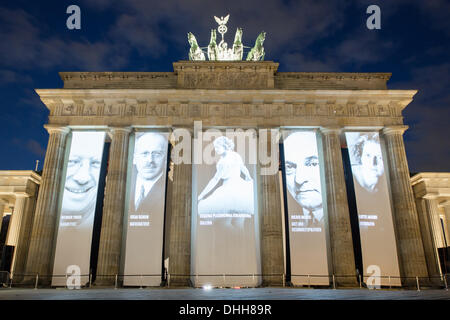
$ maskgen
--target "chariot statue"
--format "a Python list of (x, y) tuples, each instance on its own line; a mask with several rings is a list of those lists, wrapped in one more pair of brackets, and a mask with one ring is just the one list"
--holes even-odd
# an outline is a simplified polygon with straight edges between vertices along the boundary
[[(190, 31), (188, 34), (188, 41), (190, 45), (189, 56), (189, 60), (196, 61), (206, 61), (206, 55), (209, 61), (240, 61), (243, 59), (244, 49), (251, 49), (248, 53), (246, 59), (248, 61), (264, 61), (265, 53), (263, 45), (266, 33), (262, 32), (258, 35), (253, 48), (245, 46), (242, 41), (243, 32), (243, 28), (237, 28), (234, 39), (233, 45), (229, 48), (224, 39), (224, 35), (227, 31), (226, 23), (227, 23), (230, 15), (229, 14), (225, 17), (219, 17), (214, 16), (215, 20), (219, 25), (217, 29), (212, 29), (209, 44), (207, 47), (201, 47), (199, 46), (195, 37)], [(218, 31), (221, 36), (221, 41), (217, 44), (217, 31)]]

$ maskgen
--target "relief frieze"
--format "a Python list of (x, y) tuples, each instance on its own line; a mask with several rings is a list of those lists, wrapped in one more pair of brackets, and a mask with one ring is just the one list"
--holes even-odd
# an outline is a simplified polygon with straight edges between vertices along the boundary
[(249, 89), (268, 88), (268, 79), (267, 75), (250, 72), (187, 72), (183, 74), (183, 82), (182, 87), (186, 88), (209, 89), (222, 89), (226, 88)]

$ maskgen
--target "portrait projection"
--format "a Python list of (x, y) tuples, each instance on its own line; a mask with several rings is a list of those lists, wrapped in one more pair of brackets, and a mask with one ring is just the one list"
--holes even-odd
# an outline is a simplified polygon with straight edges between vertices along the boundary
[(388, 276), (395, 277), (399, 277), (399, 270), (395, 236), (394, 231), (390, 196), (384, 168), (382, 152), (380, 144), (379, 135), (377, 132), (345, 132), (353, 177), (359, 223), (363, 264), (364, 271), (371, 265), (375, 265), (379, 267), (381, 271), (381, 285), (401, 285), (399, 278), (391, 278), (390, 283)]
[[(192, 279), (195, 286), (202, 286), (207, 284), (215, 286), (257, 286), (260, 282), (260, 272), (259, 225), (256, 201), (256, 186), (255, 182), (256, 166), (256, 135), (252, 132), (233, 132), (222, 136), (218, 133), (208, 141), (205, 137), (203, 142), (194, 146), (194, 152), (203, 152), (203, 163), (194, 165), (193, 183), (194, 197), (193, 205), (192, 244), (192, 273), (196, 275)], [(200, 146), (202, 150), (195, 150)]]
[(81, 132), (73, 131), (72, 140), (67, 165), (57, 238), (52, 281), (52, 286), (66, 286), (66, 274), (67, 266), (74, 265), (80, 266), (81, 271), (81, 284), (83, 285), (89, 281), (91, 245), (99, 178), (100, 174), (105, 135), (105, 132)]
[(292, 132), (284, 132), (284, 148), (285, 178), (287, 190), (286, 194), (288, 211), (291, 270), (291, 282), (295, 285), (329, 285), (326, 235), (323, 204), (324, 194), (322, 189), (316, 133), (309, 131), (302, 131)]
[(131, 181), (129, 189), (127, 230), (124, 275), (124, 285), (131, 286), (159, 286), (161, 281), (165, 199), (166, 175), (168, 144), (168, 133), (150, 132), (137, 132), (135, 138)]

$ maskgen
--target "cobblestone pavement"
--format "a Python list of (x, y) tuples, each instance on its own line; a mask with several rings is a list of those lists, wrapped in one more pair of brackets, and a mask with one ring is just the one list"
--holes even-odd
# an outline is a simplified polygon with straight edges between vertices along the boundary
[(242, 300), (363, 300), (450, 300), (450, 292), (444, 289), (438, 290), (391, 290), (385, 289), (379, 290), (357, 289), (306, 289), (284, 288), (259, 288), (237, 289), (216, 289), (208, 290), (188, 288), (182, 289), (155, 288), (149, 289), (83, 289), (79, 290), (57, 289), (30, 289), (2, 288), (0, 291), (0, 300)]

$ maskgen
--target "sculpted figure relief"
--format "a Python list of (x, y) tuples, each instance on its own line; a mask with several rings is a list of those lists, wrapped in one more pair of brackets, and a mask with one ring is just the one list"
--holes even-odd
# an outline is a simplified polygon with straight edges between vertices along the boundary
[(188, 41), (191, 47), (189, 53), (189, 60), (199, 61), (203, 61), (205, 60), (205, 56), (203, 52), (199, 46), (195, 37), (190, 31), (188, 34)]
[(216, 41), (216, 30), (212, 28), (211, 33), (210, 43), (208, 46), (208, 58), (211, 62), (212, 61), (218, 60), (218, 49)]
[(265, 53), (263, 45), (265, 38), (266, 33), (265, 32), (261, 32), (258, 36), (256, 40), (255, 45), (250, 51), (247, 56), (246, 60), (249, 61), (260, 61), (264, 60)]

